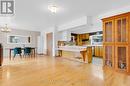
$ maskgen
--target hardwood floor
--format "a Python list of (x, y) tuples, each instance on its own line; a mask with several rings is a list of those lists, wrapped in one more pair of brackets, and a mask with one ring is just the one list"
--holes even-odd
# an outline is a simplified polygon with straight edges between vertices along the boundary
[(3, 66), (4, 67), (0, 67), (0, 86), (130, 86), (130, 76), (125, 75), (115, 72), (108, 70), (103, 71), (101, 66), (99, 66), (92, 64), (85, 64), (77, 62), (71, 61), (65, 59), (57, 58), (56, 59), (44, 56), (43, 57), (39, 57), (36, 59), (25, 59), (19, 60), (21, 59), (15, 59), (15, 61), (12, 61), (9, 63), (5, 60), (6, 61), (4, 64), (8, 63), (8, 64)]

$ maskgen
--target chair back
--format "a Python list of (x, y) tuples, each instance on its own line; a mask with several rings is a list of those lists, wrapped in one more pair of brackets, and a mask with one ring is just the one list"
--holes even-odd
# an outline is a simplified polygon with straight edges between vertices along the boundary
[(20, 47), (16, 47), (15, 49), (14, 47), (14, 54), (21, 54), (22, 52)]
[(31, 47), (25, 47), (24, 50), (25, 55), (26, 54), (30, 54), (31, 52)]

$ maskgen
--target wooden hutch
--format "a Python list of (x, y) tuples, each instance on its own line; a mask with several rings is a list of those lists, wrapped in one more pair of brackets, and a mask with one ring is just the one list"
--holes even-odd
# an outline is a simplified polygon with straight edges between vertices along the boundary
[(103, 44), (104, 50), (103, 54), (104, 60), (104, 68), (111, 68), (117, 71), (120, 71), (124, 73), (130, 74), (130, 12), (129, 12), (127, 13), (126, 13), (114, 16), (107, 18), (102, 19), (103, 23)]

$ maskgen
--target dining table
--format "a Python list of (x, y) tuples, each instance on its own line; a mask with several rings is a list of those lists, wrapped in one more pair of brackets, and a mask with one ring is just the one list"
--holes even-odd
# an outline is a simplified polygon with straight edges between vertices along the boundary
[[(10, 61), (12, 58), (12, 51), (14, 51), (14, 48), (9, 48), (9, 57)], [(33, 53), (33, 57), (36, 57), (36, 48), (31, 48), (31, 49)], [(22, 51), (24, 51), (24, 48), (21, 48)]]

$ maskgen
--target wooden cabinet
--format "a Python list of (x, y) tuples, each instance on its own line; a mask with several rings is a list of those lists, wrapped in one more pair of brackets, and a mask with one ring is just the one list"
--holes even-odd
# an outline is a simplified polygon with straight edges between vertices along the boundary
[(121, 18), (116, 18), (115, 21), (115, 42), (119, 44), (128, 44), (128, 16)]
[(103, 47), (101, 46), (95, 46), (94, 49), (94, 56), (99, 57), (103, 57)]
[(128, 13), (122, 14), (103, 19), (103, 42), (104, 50), (103, 54), (104, 62), (104, 67), (111, 67), (115, 69), (116, 71), (120, 71), (125, 73), (130, 74), (130, 56), (129, 52), (130, 48), (129, 45), (130, 47), (130, 28), (129, 30), (130, 26), (129, 27), (130, 23), (130, 12)]
[(87, 34), (77, 34), (77, 39), (76, 44), (80, 46), (85, 45), (86, 42), (89, 38), (89, 34), (85, 33)]
[(89, 34), (81, 34), (83, 40), (84, 39), (89, 39)]
[(103, 41), (105, 44), (109, 43), (113, 43), (114, 41), (114, 21), (112, 20), (106, 20), (108, 21), (104, 21), (103, 26), (104, 24), (103, 28), (104, 26), (103, 37)]
[(103, 52), (104, 62), (104, 66), (108, 66), (109, 67), (114, 68), (114, 52), (113, 54), (114, 50), (114, 46), (110, 45), (104, 45), (104, 50), (103, 48), (104, 54)]
[(116, 62), (116, 70), (122, 70), (130, 72), (127, 70), (128, 68), (127, 69), (128, 65), (129, 62), (127, 62), (128, 60), (128, 46), (124, 45), (118, 45), (117, 47), (116, 45), (115, 52), (116, 56), (115, 54), (116, 58), (115, 57), (116, 61), (115, 64)]

